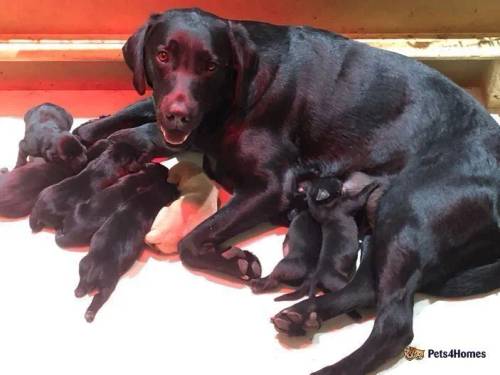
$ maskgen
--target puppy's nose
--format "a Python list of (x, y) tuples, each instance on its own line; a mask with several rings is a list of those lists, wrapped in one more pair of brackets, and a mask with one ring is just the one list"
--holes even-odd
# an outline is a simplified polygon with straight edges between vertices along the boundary
[(181, 122), (183, 124), (188, 124), (191, 120), (187, 109), (185, 105), (178, 103), (180, 104), (174, 103), (165, 114), (166, 117), (168, 121), (172, 122), (177, 121)]

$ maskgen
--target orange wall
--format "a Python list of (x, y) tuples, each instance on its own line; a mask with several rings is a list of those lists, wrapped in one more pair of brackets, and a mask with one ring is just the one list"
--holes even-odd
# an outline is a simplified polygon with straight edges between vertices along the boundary
[(500, 0), (414, 0), (410, 1), (396, 0), (226, 0), (207, 0), (193, 1), (171, 0), (0, 0), (0, 34), (129, 34), (139, 26), (151, 12), (164, 10), (168, 8), (198, 6), (223, 16), (241, 19), (259, 19), (276, 23), (297, 24), (308, 24), (352, 34), (394, 33), (399, 34), (414, 33), (434, 34), (481, 33), (500, 34)]

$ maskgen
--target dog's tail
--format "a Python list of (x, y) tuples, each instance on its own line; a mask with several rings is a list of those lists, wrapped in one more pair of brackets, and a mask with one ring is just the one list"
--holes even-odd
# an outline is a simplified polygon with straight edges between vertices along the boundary
[(489, 292), (500, 288), (500, 260), (497, 260), (496, 262), (463, 271), (455, 275), (442, 284), (429, 286), (423, 290), (426, 293), (440, 297), (466, 297)]

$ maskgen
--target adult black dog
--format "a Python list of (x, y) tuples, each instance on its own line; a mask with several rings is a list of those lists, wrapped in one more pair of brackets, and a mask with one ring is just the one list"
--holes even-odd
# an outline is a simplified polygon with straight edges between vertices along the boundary
[(373, 272), (362, 273), (343, 290), (358, 291), (339, 298), (338, 293), (304, 302), (291, 309), (307, 319), (305, 312), (329, 318), (349, 308), (377, 304), (377, 315), (372, 333), (362, 347), (338, 363), (319, 372), (323, 374), (365, 374), (400, 352), (412, 339), (412, 316), (413, 296), (417, 290), (432, 290), (443, 294), (450, 293), (449, 283), (455, 285), (454, 296), (490, 291), (500, 286), (499, 269), (498, 189), (500, 182), (500, 128), (476, 100), (439, 73), (416, 61), (397, 54), (376, 49), (329, 32), (306, 27), (277, 26), (258, 22), (229, 21), (199, 10), (172, 10), (153, 16), (124, 46), (125, 60), (134, 73), (134, 85), (142, 95), (148, 83), (154, 90), (154, 101), (141, 103), (155, 107), (158, 123), (168, 143), (194, 146), (213, 158), (224, 173), (224, 180), (233, 186), (234, 195), (231, 201), (189, 234), (179, 245), (181, 259), (188, 266), (218, 270), (241, 277), (257, 260), (245, 252), (242, 257), (226, 259), (221, 254), (220, 243), (286, 209), (287, 201), (282, 192), (282, 181), (288, 167), (299, 160), (321, 159), (332, 164), (339, 178), (354, 170), (372, 174), (397, 174), (379, 203), (370, 255), (364, 261)]

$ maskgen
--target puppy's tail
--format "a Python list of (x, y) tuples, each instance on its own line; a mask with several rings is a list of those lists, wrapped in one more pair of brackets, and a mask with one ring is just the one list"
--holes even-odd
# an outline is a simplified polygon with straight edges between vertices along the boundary
[(429, 286), (423, 289), (424, 292), (439, 297), (466, 297), (489, 292), (500, 288), (500, 260), (497, 260), (496, 262), (467, 270), (459, 273), (455, 275), (442, 284)]

